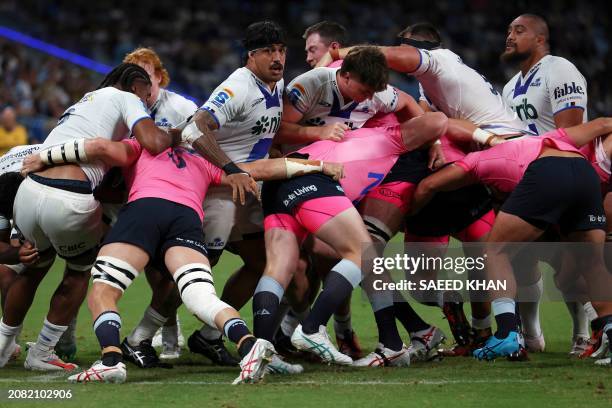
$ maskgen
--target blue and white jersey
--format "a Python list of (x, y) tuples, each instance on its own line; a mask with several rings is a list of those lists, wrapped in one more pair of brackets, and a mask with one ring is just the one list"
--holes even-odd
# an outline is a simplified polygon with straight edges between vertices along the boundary
[(233, 72), (228, 78), (217, 87), (200, 109), (208, 111), (212, 115), (219, 127), (216, 133), (217, 142), (231, 160), (238, 163), (251, 161), (266, 158), (273, 139), (280, 126), (283, 106), (282, 98), (284, 83), (282, 79), (276, 83), (272, 91), (246, 67), (242, 67)]
[(178, 125), (184, 124), (185, 120), (193, 115), (197, 110), (197, 105), (193, 102), (180, 95), (162, 88), (159, 91), (158, 99), (149, 109), (150, 114), (154, 121), (156, 126), (163, 130), (167, 131), (173, 128), (177, 128)]
[[(0, 157), (0, 175), (11, 172), (20, 172), (24, 158), (32, 154), (35, 154), (39, 152), (41, 145), (36, 144), (34, 145), (26, 145), (13, 147), (6, 153)], [(0, 214), (0, 230), (9, 229), (11, 225), (9, 220), (12, 218), (12, 214)]]
[(583, 122), (587, 122), (587, 84), (585, 78), (571, 62), (562, 57), (547, 55), (538, 62), (523, 76), (520, 70), (505, 86), (503, 92), (504, 97), (522, 122), (528, 125), (529, 129), (537, 134), (543, 134), (556, 128), (554, 119), (554, 115), (567, 109), (577, 108), (583, 110)]
[(288, 99), (294, 108), (304, 115), (298, 124), (305, 126), (320, 126), (337, 123), (344, 123), (351, 129), (361, 128), (365, 122), (379, 112), (388, 113), (393, 112), (397, 109), (398, 99), (398, 91), (389, 84), (385, 90), (375, 93), (373, 97), (360, 103), (353, 101), (345, 101), (337, 85), (336, 75), (339, 68), (318, 67), (298, 76), (287, 87), (286, 92)]

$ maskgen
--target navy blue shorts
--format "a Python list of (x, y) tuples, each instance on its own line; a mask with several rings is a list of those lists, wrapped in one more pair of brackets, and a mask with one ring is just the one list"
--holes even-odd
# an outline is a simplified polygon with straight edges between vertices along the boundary
[(401, 181), (404, 182), (409, 182), (413, 184), (417, 184), (424, 178), (433, 173), (428, 167), (429, 155), (429, 149), (420, 149), (401, 154), (394, 165), (381, 183), (382, 184)]
[(162, 270), (166, 270), (165, 266), (164, 257), (166, 250), (174, 246), (188, 247), (208, 256), (206, 248), (202, 226), (202, 222), (196, 212), (187, 206), (163, 199), (157, 198), (142, 198), (126, 204), (119, 212), (117, 222), (106, 236), (102, 245), (114, 243), (126, 243), (137, 246), (144, 250), (150, 257), (149, 264)]
[(563, 233), (601, 229), (606, 230), (606, 219), (604, 211), (599, 177), (589, 162), (583, 158), (573, 157), (552, 157), (539, 158), (530, 164), (521, 180), (501, 208), (501, 211), (518, 216), (527, 222), (543, 230), (552, 225), (558, 225)]

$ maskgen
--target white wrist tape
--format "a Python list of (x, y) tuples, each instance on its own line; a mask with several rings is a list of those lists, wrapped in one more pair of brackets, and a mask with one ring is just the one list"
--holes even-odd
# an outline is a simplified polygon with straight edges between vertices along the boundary
[(319, 165), (315, 165), (304, 163), (296, 162), (289, 158), (285, 158), (286, 174), (287, 178), (291, 178), (297, 175), (302, 175), (306, 174), (322, 172), (323, 168), (323, 161), (318, 161)]
[(491, 136), (494, 136), (494, 134), (486, 131), (479, 128), (478, 128), (473, 132), (472, 137), (472, 139), (477, 142), (481, 144), (487, 144), (487, 142)]
[(43, 150), (39, 153), (42, 162), (48, 165), (72, 163), (87, 163), (87, 158), (85, 150), (85, 138), (67, 142), (63, 144), (54, 146), (50, 148)]
[(195, 122), (191, 122), (184, 128), (181, 134), (181, 137), (182, 141), (191, 144), (196, 140), (202, 136), (203, 134), (198, 128)]

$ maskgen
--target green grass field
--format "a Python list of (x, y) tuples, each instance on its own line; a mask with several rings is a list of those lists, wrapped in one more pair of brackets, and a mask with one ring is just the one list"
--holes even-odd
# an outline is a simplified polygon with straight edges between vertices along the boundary
[[(230, 386), (238, 369), (213, 367), (203, 357), (185, 352), (173, 369), (142, 370), (128, 365), (128, 382), (121, 385), (100, 384), (70, 385), (65, 380), (66, 375), (52, 375), (26, 371), (23, 367), (23, 356), (0, 371), (0, 407), (50, 404), (59, 406), (108, 407), (171, 406), (176, 407), (269, 407), (344, 406), (367, 407), (371, 406), (466, 407), (578, 407), (612, 407), (612, 370), (594, 366), (592, 361), (574, 361), (567, 357), (571, 330), (569, 317), (563, 303), (544, 303), (542, 307), (542, 323), (547, 343), (547, 353), (531, 356), (530, 362), (512, 363), (502, 360), (491, 363), (479, 362), (469, 358), (446, 359), (440, 362), (418, 363), (404, 369), (350, 369), (305, 363), (305, 373), (298, 376), (268, 376), (260, 385)], [(62, 265), (57, 262), (39, 290), (37, 297), (25, 321), (20, 343), (35, 341), (48, 307), (50, 296), (60, 277)], [(142, 276), (130, 288), (120, 304), (124, 336), (135, 326), (150, 298), (150, 290)], [(365, 348), (370, 351), (376, 343), (375, 325), (369, 304), (356, 292), (353, 298), (353, 324)], [(87, 309), (83, 305), (78, 320), (78, 364), (87, 368), (98, 357), (98, 346), (91, 327), (91, 318)], [(71, 389), (71, 400), (14, 401), (7, 398), (9, 389)], [(215, 273), (218, 289), (223, 284), (228, 274), (238, 266), (238, 259), (225, 254)], [(418, 312), (450, 334), (447, 324), (436, 309), (418, 306)], [(201, 324), (182, 307), (180, 312), (185, 338)], [(249, 304), (242, 311), (250, 325), (252, 312)]]

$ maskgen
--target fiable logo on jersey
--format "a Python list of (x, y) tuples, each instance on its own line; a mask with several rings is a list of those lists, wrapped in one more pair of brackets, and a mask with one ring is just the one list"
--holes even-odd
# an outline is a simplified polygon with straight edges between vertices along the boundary
[(584, 95), (585, 91), (581, 85), (577, 85), (573, 81), (571, 84), (565, 83), (561, 86), (556, 87), (553, 92), (553, 97), (554, 95), (555, 100), (568, 96), (575, 94), (576, 95)]
[(531, 119), (538, 119), (538, 114), (536, 108), (531, 104), (527, 103), (527, 98), (523, 98), (520, 104), (514, 105), (514, 109), (518, 116), (521, 121), (525, 121)]
[(296, 106), (301, 98), (306, 94), (305, 90), (301, 84), (297, 83), (293, 85), (293, 86), (288, 93), (287, 96), (289, 100), (292, 105)]
[(211, 103), (220, 108), (235, 95), (233, 93), (229, 88), (224, 88), (221, 90), (212, 98)]
[(280, 125), (282, 116), (282, 112), (278, 112), (276, 116), (270, 117), (266, 115), (261, 116), (259, 120), (257, 120), (256, 124), (251, 129), (251, 134), (258, 136), (264, 134), (274, 134), (277, 132)]

